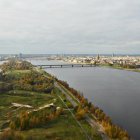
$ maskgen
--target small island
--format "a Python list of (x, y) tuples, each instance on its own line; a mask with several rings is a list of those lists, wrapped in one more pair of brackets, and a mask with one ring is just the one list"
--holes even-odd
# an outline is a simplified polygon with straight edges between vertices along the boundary
[(17, 59), (11, 59), (0, 66), (0, 140), (47, 140), (45, 139), (54, 140), (116, 140), (129, 140), (131, 139), (127, 131), (112, 122), (111, 118), (104, 113), (103, 110), (96, 106), (92, 103), (87, 100), (83, 95), (76, 90), (72, 88), (64, 81), (62, 81), (51, 75), (38, 67), (34, 67), (31, 63)]

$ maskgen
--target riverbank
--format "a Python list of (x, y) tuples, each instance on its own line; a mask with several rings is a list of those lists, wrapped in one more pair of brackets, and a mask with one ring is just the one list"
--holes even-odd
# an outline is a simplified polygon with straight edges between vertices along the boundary
[[(140, 139), (139, 135), (139, 131), (140, 127), (139, 122), (140, 113), (138, 111), (140, 103), (139, 100), (139, 96), (140, 86), (139, 88), (140, 77), (139, 73), (135, 72), (127, 71), (104, 67), (100, 67), (96, 66), (98, 67), (88, 68), (57, 68), (47, 69), (43, 69), (52, 75), (53, 75), (64, 81), (67, 81), (71, 86), (79, 91), (83, 92), (84, 97), (88, 98), (89, 102), (90, 101), (97, 106), (101, 108), (112, 118), (113, 122), (126, 129), (129, 133), (134, 139), (139, 140)], [(37, 60), (31, 61), (32, 60), (29, 61), (36, 65), (39, 64), (64, 64), (63, 62), (59, 61), (46, 61), (48, 60), (41, 61)], [(132, 107), (135, 106), (135, 108)], [(136, 114), (138, 115), (133, 115)]]
[[(43, 105), (40, 100), (40, 105), (33, 110), (37, 110), (43, 106), (47, 104), (52, 104), (53, 103), (53, 108), (61, 108), (61, 109), (69, 112), (71, 119), (75, 122), (75, 126), (78, 130), (79, 127), (81, 132), (82, 130), (83, 136), (81, 137), (87, 137), (85, 138), (89, 140), (92, 139), (108, 139), (107, 134), (110, 138), (114, 139), (118, 138), (119, 139), (129, 139), (128, 133), (116, 125), (113, 124), (111, 120), (101, 109), (96, 106), (95, 106), (90, 102), (82, 95), (77, 91), (69, 86), (67, 83), (57, 79), (57, 78), (52, 77), (51, 75), (44, 71), (38, 68), (34, 68), (28, 63), (24, 61), (24, 64), (17, 62), (10, 62), (6, 64), (1, 68), (4, 69), (5, 76), (3, 77), (6, 81), (5, 82), (10, 82), (11, 85), (8, 88), (8, 92), (6, 88), (3, 89), (7, 91), (5, 92), (3, 91), (5, 95), (9, 94), (14, 97), (18, 95), (19, 97), (22, 96), (22, 97), (27, 96), (27, 97), (32, 95), (28, 94), (30, 95), (25, 94), (28, 90), (29, 94), (30, 92), (34, 92), (33, 95), (37, 92), (39, 94), (43, 93), (44, 94), (48, 94), (52, 96), (53, 95), (55, 99), (53, 100), (58, 100), (59, 104), (55, 104), (55, 102), (47, 102)], [(17, 126), (14, 121), (11, 120), (12, 124), (13, 125), (9, 125), (14, 129), (19, 129), (19, 128), (25, 131), (27, 130), (25, 129), (30, 129), (34, 126), (35, 128), (45, 122), (41, 122), (41, 124), (38, 124), (40, 122), (36, 122), (33, 126), (28, 125), (26, 127), (21, 125), (22, 126)], [(12, 103), (16, 103), (16, 105), (21, 105), (22, 103), (23, 106), (28, 105), (34, 108), (34, 105), (29, 103), (19, 102), (15, 101), (13, 97)], [(21, 109), (20, 107), (13, 112), (17, 114), (13, 116), (16, 118), (14, 119), (18, 119), (17, 115), (19, 110), (22, 111), (22, 107)], [(27, 110), (29, 108), (26, 108), (25, 114), (21, 114), (21, 118), (27, 114), (29, 112), (34, 112), (32, 111)], [(27, 117), (27, 120), (31, 118), (33, 119), (34, 113), (32, 114)], [(67, 113), (62, 111), (61, 113), (63, 113), (66, 115)], [(58, 119), (63, 114), (60, 114), (60, 116), (57, 116)], [(65, 132), (64, 131), (63, 137), (65, 136)], [(55, 114), (58, 112), (54, 112), (54, 115), (55, 116)], [(55, 117), (51, 117), (53, 118), (51, 119), (55, 119)], [(26, 120), (24, 120), (25, 122), (24, 123), (26, 124)], [(11, 66), (13, 66), (12, 68), (11, 70)], [(6, 79), (4, 78), (6, 75)], [(82, 140), (83, 138), (79, 139)], [(12, 64), (14, 63), (15, 65)], [(19, 92), (22, 91), (24, 92)], [(64, 105), (59, 105), (62, 104)], [(38, 119), (40, 118), (35, 118)], [(8, 81), (7, 80), (8, 77)]]
[[(65, 87), (61, 82), (61, 81), (56, 78), (55, 79), (54, 83), (55, 87), (56, 87), (64, 94), (67, 100), (69, 100), (73, 107), (75, 108), (82, 106), (82, 108), (85, 108), (85, 113), (83, 114), (81, 114), (80, 119), (78, 122), (78, 125), (81, 127), (84, 134), (87, 135), (87, 131), (90, 135), (86, 137), (89, 139), (93, 139), (89, 137), (91, 137), (91, 132), (93, 133), (94, 131), (95, 135), (94, 139), (98, 137), (98, 139), (102, 139), (101, 138), (104, 140), (110, 140), (110, 139), (107, 135), (105, 131), (103, 126), (98, 122), (96, 117), (93, 115), (91, 113), (87, 106), (84, 106), (84, 101), (81, 105), (81, 103), (78, 98), (77, 98), (72, 94), (70, 90)], [(44, 73), (42, 69), (36, 68), (37, 71), (43, 73), (48, 77), (53, 77), (48, 73)], [(88, 123), (89, 127), (85, 130), (85, 128), (83, 126), (83, 121), (81, 125), (81, 121), (85, 120), (84, 121), (85, 125), (87, 125)], [(70, 110), (70, 108), (66, 105), (68, 109), (72, 114), (72, 116), (73, 116), (75, 120), (77, 120), (75, 116)], [(83, 101), (88, 99), (84, 99), (84, 96)], [(60, 99), (62, 98), (59, 95)], [(65, 102), (64, 103), (65, 105)]]
[[(101, 136), (103, 140), (109, 140), (109, 138), (105, 132), (104, 128), (97, 122), (97, 118), (90, 113), (90, 111), (87, 111), (87, 112), (84, 116), (85, 121), (91, 126), (91, 129), (95, 129)], [(74, 107), (81, 106), (81, 104), (79, 100), (74, 96), (73, 95), (67, 88), (65, 88), (57, 79), (58, 83), (56, 83), (56, 87), (60, 88), (58, 89), (60, 90), (65, 94), (67, 99), (71, 102)]]
[[(65, 94), (66, 98), (71, 102), (74, 107), (81, 106), (87, 110), (85, 114), (81, 116), (89, 123), (89, 124), (92, 128), (96, 128), (99, 133), (102, 137), (102, 139), (107, 140), (116, 138), (123, 139), (130, 139), (126, 131), (116, 125), (113, 124), (110, 117), (106, 116), (106, 114), (100, 109), (89, 102), (88, 101), (83, 95), (80, 95), (80, 93), (74, 89), (69, 87), (69, 86), (66, 82), (59, 80), (56, 78), (55, 77), (56, 83), (55, 81), (55, 86), (61, 91)], [(106, 118), (104, 121), (104, 117)], [(97, 114), (95, 113), (98, 112)]]
[[(95, 126), (99, 126), (97, 127), (100, 128), (101, 133), (99, 134), (101, 134), (103, 139), (109, 139), (109, 138), (105, 137), (108, 135), (110, 138), (111, 139), (130, 139), (130, 137), (129, 137), (127, 132), (118, 126), (112, 123), (111, 118), (107, 116), (106, 115), (101, 109), (95, 106), (89, 102), (88, 101), (84, 96), (79, 94), (79, 92), (78, 92), (74, 89), (70, 87), (69, 86), (66, 82), (62, 81), (57, 79), (57, 80), (62, 87), (63, 85), (63, 88), (67, 88), (64, 90), (68, 90), (69, 94), (73, 94), (70, 96), (73, 96), (74, 95), (76, 99), (75, 99), (76, 101), (78, 97), (79, 103), (79, 104), (83, 106), (84, 107), (89, 107), (89, 108), (86, 108), (88, 111), (90, 117), (89, 118), (93, 121), (97, 123), (96, 124)], [(90, 107), (87, 105), (89, 105), (90, 103)], [(90, 118), (91, 116), (94, 118)], [(94, 122), (92, 125), (95, 124)], [(90, 120), (89, 122), (91, 122)]]
[[(136, 72), (140, 72), (140, 67), (139, 69), (137, 68), (125, 68), (118, 65), (110, 64), (105, 64), (91, 63), (84, 63), (72, 62), (68, 62), (68, 64), (74, 64), (87, 65), (92, 65), (90, 64), (101, 67), (106, 67), (116, 69), (129, 71)], [(63, 60), (60, 61), (65, 63), (67, 63)]]
[(140, 72), (140, 69), (133, 69), (125, 68), (118, 66), (111, 65), (113, 66), (111, 66), (107, 64), (99, 64), (98, 66), (102, 67), (106, 67), (116, 69), (129, 71), (136, 72)]
[[(71, 103), (64, 93), (65, 92), (58, 87), (60, 86), (55, 85), (55, 79), (49, 74), (42, 70), (37, 68), (33, 68), (29, 63), (23, 62), (18, 63), (20, 61), (14, 62), (13, 61), (7, 63), (2, 66), (2, 72), (0, 82), (0, 91), (2, 92), (0, 95), (0, 140), (2, 140), (5, 138), (9, 138), (19, 140), (25, 140), (29, 139), (40, 140), (47, 140), (45, 139), (54, 140), (54, 139), (61, 140), (102, 140), (102, 139), (96, 128), (92, 129), (92, 127), (86, 122), (82, 111), (86, 111), (81, 108), (77, 108), (77, 104)], [(82, 118), (78, 119), (76, 117), (81, 117), (82, 112)]]
[[(67, 108), (70, 112), (72, 115), (74, 119), (82, 130), (85, 135), (86, 135), (87, 139), (91, 140), (94, 139), (100, 140), (101, 139), (106, 140), (110, 140), (110, 139), (105, 132), (103, 127), (98, 123), (96, 118), (88, 111), (86, 107), (84, 107), (84, 102), (82, 105), (80, 102), (71, 92), (71, 91), (64, 86), (63, 85), (55, 76), (54, 79), (54, 84), (57, 89), (66, 97), (66, 101), (67, 100), (72, 104), (70, 105), (65, 104), (65, 103), (62, 98), (63, 97), (58, 95), (58, 96), (62, 101)], [(48, 73), (44, 73), (45, 72), (42, 69), (38, 68), (36, 68), (38, 72), (40, 72), (46, 74), (44, 75), (48, 77), (52, 77), (52, 75)], [(80, 108), (82, 113), (83, 110), (85, 112), (81, 114), (80, 113), (80, 118), (77, 119), (76, 117), (77, 109)], [(71, 111), (71, 107), (76, 111), (73, 112)], [(83, 108), (85, 109), (81, 109), (81, 107)], [(84, 101), (84, 96), (83, 99)]]
[[(80, 93), (74, 89), (69, 87), (69, 86), (66, 82), (59, 80), (56, 77), (55, 79), (55, 87), (56, 87), (64, 94), (65, 94), (67, 100), (69, 100), (72, 104), (74, 108), (78, 106), (82, 106), (86, 111), (83, 116), (82, 114), (82, 119), (83, 119), (90, 125), (92, 129), (96, 129), (97, 132), (101, 135), (103, 140), (109, 140), (118, 138), (119, 139), (130, 139), (126, 131), (116, 125), (113, 124), (110, 117), (106, 116), (106, 114), (100, 109), (89, 102), (88, 101), (83, 95), (80, 95)], [(105, 117), (107, 119), (102, 119)], [(98, 112), (97, 114), (95, 113)]]

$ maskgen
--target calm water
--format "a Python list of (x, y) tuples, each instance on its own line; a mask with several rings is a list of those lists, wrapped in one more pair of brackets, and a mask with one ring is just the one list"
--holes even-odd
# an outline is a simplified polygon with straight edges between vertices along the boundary
[[(65, 68), (45, 69), (45, 70), (50, 73), (58, 77), (59, 79), (67, 81), (70, 85), (72, 87), (82, 92), (83, 92), (84, 96), (86, 97), (96, 105), (103, 109), (112, 119), (113, 121), (121, 126), (126, 129), (132, 137), (136, 140), (140, 140), (140, 86), (140, 73), (133, 72), (121, 70), (99, 67), (94, 67), (90, 68)], [(32, 60), (33, 65), (34, 64), (57, 64), (59, 63), (55, 61), (39, 60), (38, 61)]]

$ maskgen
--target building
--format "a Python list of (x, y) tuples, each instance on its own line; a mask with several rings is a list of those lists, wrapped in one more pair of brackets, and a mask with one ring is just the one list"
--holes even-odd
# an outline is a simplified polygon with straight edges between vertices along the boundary
[(19, 55), (19, 59), (22, 59), (23, 56), (21, 52)]

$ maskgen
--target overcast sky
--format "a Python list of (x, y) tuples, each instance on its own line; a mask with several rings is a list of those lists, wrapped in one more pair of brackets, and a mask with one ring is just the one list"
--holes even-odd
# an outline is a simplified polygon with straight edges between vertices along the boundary
[(131, 53), (140, 54), (140, 0), (0, 0), (0, 54), (5, 53), (45, 53), (43, 54), (52, 53), (91, 53), (89, 54), (98, 53)]

